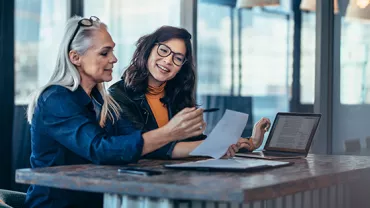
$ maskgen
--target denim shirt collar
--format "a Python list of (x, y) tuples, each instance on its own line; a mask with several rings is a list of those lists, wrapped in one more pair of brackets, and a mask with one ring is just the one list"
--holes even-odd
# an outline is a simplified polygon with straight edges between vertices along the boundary
[[(79, 86), (76, 90), (74, 94), (76, 96), (77, 100), (80, 104), (85, 106), (92, 102), (91, 98), (90, 98), (81, 86), (80, 84)], [(104, 101), (97, 87), (94, 87), (91, 92), (91, 96), (102, 105)]]

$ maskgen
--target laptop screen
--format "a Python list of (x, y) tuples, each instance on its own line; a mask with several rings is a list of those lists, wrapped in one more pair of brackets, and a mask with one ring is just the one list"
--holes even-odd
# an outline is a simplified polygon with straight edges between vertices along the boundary
[(275, 119), (268, 138), (265, 147), (266, 150), (271, 150), (284, 151), (295, 152), (308, 153), (310, 146), (318, 125), (321, 115), (319, 114), (311, 114), (289, 113), (278, 113)]

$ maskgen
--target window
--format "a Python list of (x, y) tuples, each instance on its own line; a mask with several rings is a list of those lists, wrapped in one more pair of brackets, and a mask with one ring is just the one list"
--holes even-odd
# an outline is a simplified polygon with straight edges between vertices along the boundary
[(291, 23), (286, 15), (263, 12), (259, 12), (252, 10), (244, 10), (242, 13), (242, 54), (242, 79), (241, 83), (242, 87), (241, 96), (253, 96), (253, 113), (256, 121), (262, 117), (268, 117), (273, 120), (277, 111), (289, 111), (289, 104), (288, 106), (290, 92), (288, 78), (292, 76), (292, 32)]
[(153, 32), (158, 28), (164, 25), (180, 26), (180, 0), (158, 0), (154, 1), (140, 0), (107, 0), (103, 1), (99, 0), (91, 0), (85, 1), (84, 8), (84, 16), (96, 16), (108, 26), (108, 30), (112, 36), (113, 40), (116, 44), (114, 52), (118, 60), (117, 64), (115, 64), (113, 74), (113, 80), (106, 85), (108, 86), (119, 80), (124, 70), (128, 65), (136, 48), (135, 45), (136, 41), (143, 35)]
[(198, 3), (197, 58), (198, 62), (197, 67), (198, 82), (197, 89), (197, 102), (205, 108), (212, 107), (219, 107), (221, 112), (206, 114), (205, 119), (207, 123), (206, 134), (211, 131), (226, 108), (243, 112), (250, 115), (246, 129), (241, 136), (251, 136), (253, 124), (263, 117), (268, 117), (272, 122), (277, 112), (282, 111), (289, 111), (290, 81), (292, 69), (292, 56), (293, 22), (288, 12), (258, 8), (237, 10), (231, 5), (210, 3), (210, 1), (202, 1)]
[(370, 59), (370, 42), (369, 38), (370, 33), (370, 29), (368, 25), (354, 20), (346, 20), (342, 17), (341, 57), (340, 80), (340, 102), (347, 105), (354, 104), (366, 104), (370, 103), (370, 96), (369, 92), (370, 84), (370, 64), (368, 63)]
[(301, 43), (301, 64), (300, 69), (301, 74), (300, 79), (301, 94), (300, 102), (303, 104), (313, 104), (315, 95), (315, 55), (316, 41), (315, 43), (316, 37), (316, 14), (312, 13), (302, 12), (302, 20)]
[(56, 60), (57, 50), (55, 46), (60, 44), (64, 28), (65, 23), (67, 19), (67, 5), (66, 1), (52, 0), (45, 1), (39, 0), (16, 0), (15, 3), (15, 85), (15, 104), (19, 105), (28, 103), (30, 94), (36, 89), (46, 83), (50, 77), (53, 71)]
[(231, 77), (231, 39), (231, 8), (227, 6), (223, 6), (214, 4), (199, 4), (198, 12), (199, 16), (198, 22), (197, 45), (198, 43), (197, 52), (198, 56), (197, 60), (198, 78), (197, 95), (209, 94), (213, 94), (215, 93), (229, 96), (232, 82)]

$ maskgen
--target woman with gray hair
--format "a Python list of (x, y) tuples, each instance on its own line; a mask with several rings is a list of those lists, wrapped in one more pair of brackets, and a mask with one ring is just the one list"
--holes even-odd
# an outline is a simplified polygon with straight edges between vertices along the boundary
[[(107, 93), (103, 83), (111, 80), (113, 67), (117, 60), (113, 52), (115, 45), (104, 23), (101, 23), (97, 17), (84, 18), (74, 17), (68, 20), (63, 38), (60, 46), (54, 71), (48, 83), (36, 92), (28, 108), (28, 120), (31, 125), (32, 153), (30, 159), (32, 168), (91, 163), (100, 164), (123, 164), (135, 162), (141, 157), (161, 147), (166, 143), (187, 138), (201, 134), (202, 129), (188, 130), (195, 126), (200, 126), (204, 124), (202, 112), (186, 109), (179, 113), (165, 127), (146, 132), (133, 128), (130, 121), (119, 117), (121, 109)], [(31, 185), (27, 192), (26, 207), (102, 207), (102, 195), (94, 196), (90, 193), (75, 192), (34, 185)]]

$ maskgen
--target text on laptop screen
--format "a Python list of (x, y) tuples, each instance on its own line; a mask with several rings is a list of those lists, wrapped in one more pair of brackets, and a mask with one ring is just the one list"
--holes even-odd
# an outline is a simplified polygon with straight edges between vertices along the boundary
[(279, 115), (276, 119), (276, 126), (272, 132), (273, 134), (268, 147), (277, 148), (282, 148), (302, 150), (306, 148), (308, 142), (311, 134), (314, 129), (315, 124), (318, 122), (319, 118), (310, 116), (299, 116)]

